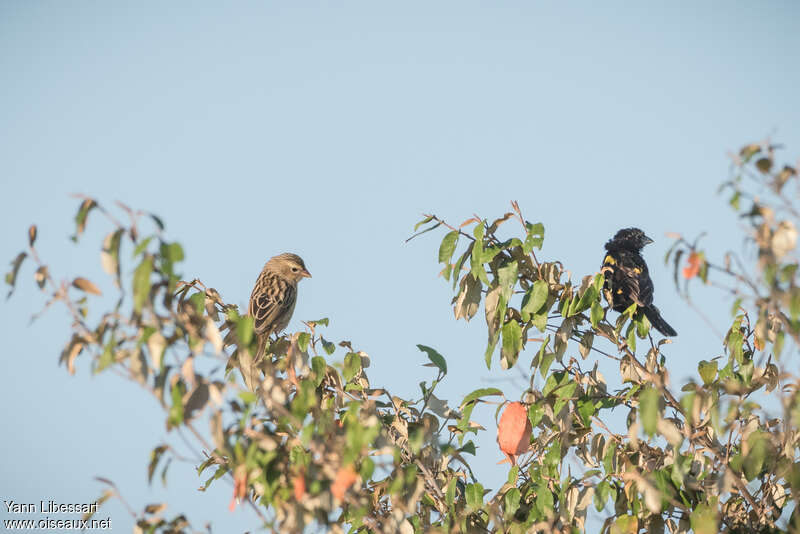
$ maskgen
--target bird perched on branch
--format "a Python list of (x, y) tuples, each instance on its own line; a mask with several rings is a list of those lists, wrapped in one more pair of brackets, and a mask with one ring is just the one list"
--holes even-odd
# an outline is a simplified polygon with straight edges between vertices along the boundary
[(608, 304), (614, 311), (623, 312), (634, 303), (641, 309), (652, 325), (664, 336), (677, 336), (677, 332), (662, 318), (658, 309), (653, 303), (653, 284), (645, 261), (641, 254), (642, 247), (654, 241), (637, 228), (626, 228), (618, 231), (613, 238), (605, 244), (606, 253), (601, 271), (605, 278), (603, 292)]
[(297, 285), (302, 278), (311, 277), (302, 259), (294, 253), (284, 253), (273, 257), (266, 263), (257, 279), (251, 294), (248, 314), (254, 318), (254, 331), (260, 340), (285, 329), (291, 318), (295, 307), (297, 295)]

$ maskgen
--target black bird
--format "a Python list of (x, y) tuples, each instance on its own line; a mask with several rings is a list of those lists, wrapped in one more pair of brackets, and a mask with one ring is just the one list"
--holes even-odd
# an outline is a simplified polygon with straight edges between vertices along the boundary
[(623, 312), (635, 302), (652, 324), (663, 336), (677, 336), (677, 332), (662, 318), (658, 309), (653, 303), (653, 284), (645, 261), (641, 254), (642, 247), (654, 241), (637, 228), (626, 228), (618, 231), (613, 238), (605, 244), (606, 254), (601, 271), (605, 276), (603, 293), (613, 311)]

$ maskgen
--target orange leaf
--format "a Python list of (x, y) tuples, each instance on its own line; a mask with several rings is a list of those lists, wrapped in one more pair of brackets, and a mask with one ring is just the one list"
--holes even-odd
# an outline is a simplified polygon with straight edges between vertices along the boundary
[(530, 439), (532, 431), (531, 423), (527, 416), (527, 411), (524, 405), (519, 402), (510, 402), (504, 410), (499, 422), (498, 427), (497, 441), (501, 451), (505, 454), (511, 463), (515, 463), (516, 456), (524, 453), (530, 448)]
[(683, 277), (686, 279), (690, 279), (694, 277), (699, 273), (702, 262), (699, 254), (692, 252), (688, 259), (687, 266), (683, 270)]
[(339, 500), (343, 498), (345, 493), (356, 480), (358, 475), (357, 475), (352, 466), (348, 465), (348, 466), (340, 468), (331, 487), (331, 492), (334, 497)]
[(471, 223), (479, 222), (481, 221), (477, 217), (473, 217), (466, 220), (459, 225), (459, 228), (464, 228), (462, 227), (466, 226)]
[(294, 477), (293, 482), (293, 491), (295, 500), (300, 501), (306, 493), (306, 486), (305, 482), (304, 473), (301, 472)]

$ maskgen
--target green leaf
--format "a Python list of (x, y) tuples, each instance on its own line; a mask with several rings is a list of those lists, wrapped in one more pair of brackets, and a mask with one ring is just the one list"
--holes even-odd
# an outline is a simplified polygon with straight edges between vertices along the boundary
[(544, 332), (546, 328), (547, 324), (548, 316), (548, 311), (543, 311), (533, 316), (532, 321), (533, 326), (537, 328), (540, 332)]
[(544, 415), (544, 409), (542, 405), (538, 402), (530, 405), (528, 409), (528, 417), (531, 423), (532, 427), (536, 427), (541, 421)]
[(476, 246), (470, 259), (470, 272), (474, 278), (482, 282), (486, 285), (489, 285), (490, 283), (481, 259), (481, 255), (477, 253), (478, 251), (477, 240), (476, 242)]
[(518, 476), (519, 476), (519, 466), (515, 465), (509, 470), (509, 473), (507, 479), (507, 483), (511, 485), (516, 485)]
[(609, 495), (611, 491), (610, 484), (606, 481), (602, 481), (595, 487), (594, 499), (595, 507), (598, 512), (603, 510), (608, 500)]
[(553, 511), (554, 501), (553, 493), (549, 489), (545, 480), (540, 480), (537, 486), (536, 495), (536, 508), (540, 511), (542, 515), (547, 516), (552, 515)]
[(733, 357), (735, 361), (741, 364), (743, 360), (743, 334), (739, 328), (738, 323), (734, 321), (734, 325), (729, 333), (726, 342), (729, 354)]
[(591, 306), (591, 318), (590, 316), (592, 327), (596, 329), (600, 321), (602, 320), (604, 312), (602, 306), (599, 301), (594, 301)]
[(361, 358), (358, 354), (350, 352), (346, 354), (344, 361), (343, 375), (346, 381), (350, 381), (358, 374), (361, 369)]
[(438, 254), (438, 259), (439, 263), (449, 263), (456, 248), (459, 234), (459, 232), (454, 230), (446, 234), (441, 242)]
[(295, 395), (291, 402), (291, 411), (296, 417), (301, 418), (308, 414), (309, 411), (316, 401), (316, 389), (312, 381), (303, 379), (299, 382), (299, 386)]
[(363, 480), (370, 480), (374, 472), (375, 468), (375, 463), (370, 457), (366, 457), (362, 460), (362, 464), (359, 473)]
[(176, 263), (184, 260), (184, 252), (182, 246), (177, 242), (168, 243), (164, 242), (160, 247), (161, 253), (166, 259), (172, 263)]
[(523, 319), (529, 319), (529, 317), (539, 311), (547, 300), (549, 293), (549, 287), (547, 282), (543, 280), (536, 280), (524, 295), (520, 311), (522, 315)]
[(661, 414), (660, 403), (660, 394), (654, 387), (647, 387), (640, 392), (639, 401), (639, 414), (645, 433), (652, 437), (656, 432), (659, 419)]
[(592, 416), (596, 413), (597, 409), (594, 401), (590, 399), (586, 399), (578, 401), (577, 405), (577, 409), (580, 416), (583, 422), (584, 426), (591, 427), (591, 420)]
[(705, 385), (707, 385), (713, 382), (716, 376), (718, 368), (718, 363), (716, 360), (710, 362), (703, 359), (698, 365), (698, 370), (701, 377)]
[(133, 252), (132, 257), (138, 256), (145, 252), (149, 244), (154, 237), (155, 236), (149, 236), (143, 240), (135, 247)]
[(251, 391), (246, 391), (241, 391), (236, 394), (244, 403), (248, 404), (252, 404), (257, 402), (258, 398), (257, 394)]
[(319, 356), (314, 356), (311, 361), (312, 366), (312, 370), (314, 374), (314, 381), (315, 387), (319, 387), (323, 380), (325, 376), (327, 368), (327, 365), (323, 357)]
[(465, 493), (467, 508), (470, 511), (475, 511), (481, 509), (483, 505), (483, 486), (479, 483), (467, 484)]
[(475, 242), (469, 242), (466, 251), (464, 252), (453, 266), (453, 270), (452, 274), (453, 280), (453, 284), (452, 286), (454, 290), (458, 283), (462, 268), (467, 258), (471, 257), (472, 252), (474, 248)]
[[(471, 402), (466, 404), (462, 404), (462, 408), (461, 418), (459, 419), (457, 427), (462, 433), (464, 433), (470, 430), (470, 418), (474, 408), (478, 404), (475, 402)], [(463, 443), (463, 434), (459, 437), (459, 443)], [(477, 431), (474, 432), (477, 434)]]
[(303, 332), (298, 335), (297, 341), (297, 345), (299, 349), (303, 352), (307, 351), (311, 338), (311, 334), (307, 332)]
[(598, 298), (599, 294), (598, 285), (598, 280), (601, 280), (600, 285), (602, 287), (602, 282), (603, 274), (597, 274), (594, 279), (591, 285), (589, 285), (576, 303), (574, 303), (574, 309), (570, 310), (570, 315), (574, 315), (592, 307), (595, 302), (599, 303)]
[(457, 481), (456, 478), (452, 478), (448, 484), (446, 492), (446, 502), (449, 508), (452, 508), (455, 500), (456, 488)]
[(641, 339), (645, 339), (650, 331), (651, 325), (649, 319), (643, 314), (645, 313), (641, 313), (636, 316), (634, 323), (636, 324), (637, 336)]
[[(793, 320), (797, 320), (800, 315), (800, 288), (794, 288), (791, 293), (790, 304), (789, 308), (791, 317)], [(741, 299), (738, 299), (738, 304), (741, 305)], [(736, 311), (738, 313), (738, 305)]]
[(532, 358), (530, 368), (540, 367), (542, 363), (542, 358), (546, 352), (548, 346), (550, 341), (550, 336), (549, 333), (541, 343), (536, 355)]
[(603, 466), (607, 475), (611, 475), (615, 474), (614, 469), (614, 464), (616, 447), (612, 446), (608, 446), (606, 451), (603, 457)]
[(329, 355), (331, 355), (335, 352), (336, 348), (335, 344), (326, 340), (324, 337), (320, 336), (320, 339), (323, 346), (324, 351)]
[(97, 367), (95, 372), (99, 373), (113, 363), (114, 363), (114, 349), (117, 343), (113, 333), (111, 338), (105, 346), (104, 345), (104, 350), (99, 359), (97, 363)]
[(153, 477), (158, 464), (160, 460), (163, 455), (169, 448), (165, 445), (161, 445), (154, 448), (151, 452), (150, 457), (150, 461), (148, 467), (148, 484), (152, 483), (152, 477)]
[(504, 501), (504, 517), (507, 519), (512, 519), (515, 513), (519, 507), (520, 499), (520, 491), (515, 487), (507, 491), (503, 497)]
[(570, 379), (569, 375), (564, 371), (556, 371), (548, 378), (541, 392), (544, 397), (548, 396), (552, 392), (568, 383)]
[(512, 319), (505, 324), (502, 329), (501, 363), (503, 363), (506, 370), (513, 367), (516, 362), (523, 345), (522, 340), (522, 331), (518, 322)]
[(442, 277), (447, 281), (449, 281), (451, 277), (452, 273), (453, 265), (451, 264), (446, 264), (441, 272)]
[(489, 339), (485, 353), (485, 362), (487, 369), (491, 369), (491, 360), (496, 348), (500, 335), (496, 332), (495, 335)]
[(629, 515), (623, 515), (615, 519), (611, 525), (609, 532), (612, 534), (631, 534), (639, 532), (637, 517)]
[(690, 522), (692, 530), (696, 534), (715, 534), (719, 532), (718, 527), (718, 522), (715, 509), (705, 503), (700, 503), (691, 511)]
[(425, 352), (430, 360), (443, 374), (447, 374), (447, 366), (445, 358), (434, 349), (430, 347), (418, 344), (417, 347), (419, 350)]
[[(483, 239), (484, 239), (485, 233), (486, 228), (485, 227), (484, 221), (480, 221), (473, 230), (473, 234), (475, 238), (477, 243), (482, 243)], [(479, 256), (482, 254), (482, 244), (481, 245), (481, 253)]]
[(416, 232), (419, 227), (423, 225), (428, 223), (433, 220), (433, 216), (427, 216), (414, 225), (414, 232)]
[(752, 481), (761, 473), (764, 463), (769, 451), (769, 444), (768, 439), (765, 433), (761, 431), (755, 431), (746, 439), (749, 446), (749, 453), (745, 455), (743, 463), (743, 472), (748, 482)]
[(503, 392), (497, 388), (482, 388), (473, 391), (466, 396), (464, 398), (459, 407), (462, 408), (467, 404), (473, 401), (481, 398), (487, 396), (503, 396)]
[(506, 301), (510, 298), (514, 287), (516, 285), (518, 274), (518, 262), (513, 261), (498, 269), (498, 278), (499, 284), (503, 289), (503, 291)]
[(476, 447), (474, 443), (470, 440), (457, 450), (462, 453), (467, 453), (472, 455), (476, 455)]
[(194, 307), (195, 312), (199, 317), (203, 316), (205, 309), (205, 301), (206, 297), (204, 292), (198, 292), (191, 295), (188, 300)]
[(73, 239), (75, 239), (82, 234), (85, 228), (89, 212), (98, 205), (93, 199), (84, 199), (81, 204), (75, 217), (76, 227), (76, 234)]
[(236, 321), (236, 334), (242, 346), (246, 347), (249, 346), (253, 338), (254, 330), (254, 318), (248, 315), (249, 316), (240, 316)]
[(183, 395), (187, 392), (183, 381), (179, 380), (176, 384), (172, 386), (171, 393), (172, 404), (168, 413), (168, 426), (178, 426), (184, 422), (184, 409), (182, 401)]
[(555, 359), (556, 354), (552, 352), (546, 352), (541, 356), (539, 365), (542, 378), (546, 378), (550, 367)]
[(7, 284), (11, 286), (6, 298), (10, 297), (13, 292), (18, 272), (23, 261), (27, 257), (27, 253), (23, 252), (20, 252), (11, 263), (12, 267), (10, 272), (6, 273), (5, 280)]
[(481, 263), (489, 263), (499, 254), (502, 249), (500, 246), (493, 245), (485, 249), (482, 254), (480, 260)]
[(626, 341), (629, 348), (631, 352), (635, 354), (636, 350), (636, 328), (634, 323), (629, 323), (626, 333)]
[(134, 309), (137, 313), (141, 313), (143, 307), (148, 299), (151, 286), (151, 281), (150, 277), (153, 269), (153, 259), (151, 255), (146, 255), (134, 271), (133, 281), (134, 305)]
[(532, 223), (526, 223), (527, 233), (525, 241), (523, 244), (522, 249), (525, 254), (529, 254), (534, 247), (540, 249), (542, 247), (544, 236), (544, 227), (542, 223), (530, 224)]

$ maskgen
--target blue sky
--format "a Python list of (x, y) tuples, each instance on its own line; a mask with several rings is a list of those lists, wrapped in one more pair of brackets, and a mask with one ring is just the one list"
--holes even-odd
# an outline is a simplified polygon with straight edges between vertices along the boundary
[[(159, 213), (188, 254), (183, 273), (217, 288), (226, 300), (244, 305), (262, 264), (273, 254), (291, 250), (302, 255), (314, 277), (303, 282), (291, 329), (300, 329), (300, 320), (331, 317), (330, 338), (348, 339), (372, 356), (371, 381), (402, 395), (416, 395), (418, 382), (432, 376), (415, 344), (435, 346), (448, 360), (450, 372), (440, 392), (455, 405), (465, 393), (508, 376), (484, 369), (484, 322), (454, 322), (448, 285), (436, 277), (438, 236), (403, 243), (422, 212), (431, 211), (453, 221), (501, 215), (517, 199), (528, 219), (546, 224), (544, 258), (562, 260), (577, 277), (598, 271), (603, 243), (620, 227), (638, 225), (657, 241), (645, 250), (656, 285), (656, 303), (680, 335), (668, 354), (675, 379), (692, 374), (698, 360), (721, 354), (720, 341), (676, 295), (661, 259), (669, 243), (664, 232), (708, 233), (710, 253), (741, 247), (736, 221), (715, 191), (728, 172), (727, 151), (768, 136), (785, 144), (790, 163), (800, 154), (800, 108), (797, 104), (800, 6), (795, 3), (572, 3), (485, 2), (323, 3), (241, 2), (223, 7), (214, 2), (35, 2), (8, 0), (0, 4), (0, 176), (7, 201), (1, 213), (0, 257), (11, 259), (24, 245), (27, 225), (39, 224), (39, 249), (54, 271), (69, 276), (84, 274), (110, 288), (99, 267), (97, 248), (105, 226), (94, 220), (81, 246), (68, 243), (76, 202), (67, 194), (79, 192)], [(199, 524), (210, 519), (218, 531), (245, 530), (256, 523), (248, 511), (228, 512), (229, 486), (198, 493), (200, 482), (189, 465), (173, 464), (168, 488), (146, 486), (145, 471), (149, 450), (166, 436), (163, 414), (135, 387), (110, 376), (90, 376), (84, 361), (74, 378), (55, 365), (69, 326), (61, 309), (52, 310), (30, 327), (27, 320), (44, 302), (23, 268), (20, 292), (0, 307), (4, 336), (0, 395), (7, 431), (0, 449), (0, 494), (4, 500), (89, 502), (101, 491), (93, 476), (112, 478), (135, 507), (168, 498), (172, 512), (184, 511)], [(497, 488), (505, 478), (488, 408), (480, 417), (490, 430), (481, 440), (474, 466), (488, 487)], [(699, 304), (723, 317), (729, 305), (712, 291), (700, 291)], [(131, 525), (121, 506), (107, 507), (117, 529)]]

